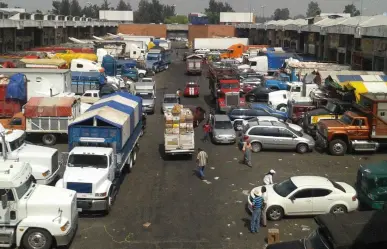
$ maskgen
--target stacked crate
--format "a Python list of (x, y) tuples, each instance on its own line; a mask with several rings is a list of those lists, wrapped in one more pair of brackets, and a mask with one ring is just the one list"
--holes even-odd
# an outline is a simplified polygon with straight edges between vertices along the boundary
[(181, 105), (175, 105), (173, 109), (170, 112), (166, 112), (164, 116), (165, 116), (165, 128), (166, 126), (165, 133), (168, 134), (181, 134), (192, 133), (193, 131), (193, 116), (191, 110), (187, 108), (185, 108)]

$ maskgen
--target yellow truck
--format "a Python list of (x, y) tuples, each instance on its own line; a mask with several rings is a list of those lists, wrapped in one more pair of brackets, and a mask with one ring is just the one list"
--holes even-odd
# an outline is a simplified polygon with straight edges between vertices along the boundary
[(71, 50), (66, 50), (65, 52), (61, 53), (55, 53), (52, 59), (61, 59), (65, 60), (69, 67), (69, 64), (70, 66), (72, 60), (75, 59), (85, 59), (90, 60), (96, 62), (98, 61), (98, 58), (96, 54), (86, 53), (76, 53)]

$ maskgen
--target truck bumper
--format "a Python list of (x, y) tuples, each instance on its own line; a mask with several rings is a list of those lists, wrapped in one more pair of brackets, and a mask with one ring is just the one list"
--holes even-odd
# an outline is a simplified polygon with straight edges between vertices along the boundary
[(144, 112), (149, 113), (153, 113), (155, 111), (155, 107), (154, 106), (152, 107), (148, 106), (144, 106), (142, 107)]
[(317, 145), (322, 148), (325, 149), (328, 147), (328, 143), (326, 139), (319, 133), (317, 131), (316, 136), (316, 145)]
[(200, 70), (191, 70), (187, 71), (187, 74), (200, 74), (203, 72)]
[(193, 149), (191, 150), (166, 150), (165, 153), (167, 155), (179, 155), (190, 154), (194, 154), (195, 152), (195, 150)]
[(76, 218), (71, 227), (67, 233), (63, 235), (58, 235), (54, 236), (56, 241), (56, 245), (59, 246), (64, 246), (69, 245), (74, 236), (75, 235), (78, 228), (78, 216), (77, 214)]
[(60, 163), (56, 171), (47, 178), (40, 179), (36, 178), (37, 183), (40, 184), (45, 185), (49, 185), (55, 181), (59, 178), (59, 173), (61, 168), (61, 164)]
[(108, 206), (108, 202), (107, 198), (103, 199), (77, 199), (77, 204), (78, 210), (79, 212), (88, 211), (102, 211), (107, 210)]

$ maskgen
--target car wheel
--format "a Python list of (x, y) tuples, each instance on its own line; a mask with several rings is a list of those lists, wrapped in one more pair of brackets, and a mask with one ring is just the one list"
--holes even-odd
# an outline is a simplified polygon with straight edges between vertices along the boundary
[(277, 106), (277, 110), (283, 112), (287, 112), (288, 110), (288, 109), (287, 105), (283, 104), (281, 104)]
[(346, 153), (347, 149), (347, 145), (343, 140), (339, 139), (335, 139), (329, 143), (329, 150), (332, 155), (338, 156), (342, 156)]
[(347, 210), (346, 206), (342, 205), (336, 205), (331, 208), (330, 213), (337, 214), (347, 213)]
[(309, 148), (307, 144), (298, 144), (296, 150), (298, 153), (303, 154), (307, 152), (308, 152)]
[(255, 142), (251, 144), (252, 148), (252, 151), (256, 153), (260, 152), (262, 148), (262, 147), (261, 143), (257, 142)]
[(255, 97), (251, 96), (248, 96), (247, 101), (250, 102), (255, 102)]
[(282, 207), (278, 206), (272, 206), (267, 209), (267, 215), (268, 219), (272, 220), (273, 221), (278, 221), (282, 219), (284, 215), (284, 211)]
[(146, 76), (142, 73), (140, 73), (139, 76), (141, 78), (145, 77)]

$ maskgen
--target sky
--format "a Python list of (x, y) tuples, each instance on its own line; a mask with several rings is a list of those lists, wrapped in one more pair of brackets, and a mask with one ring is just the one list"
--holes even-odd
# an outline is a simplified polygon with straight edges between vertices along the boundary
[[(262, 16), (263, 12), (265, 16), (271, 16), (276, 8), (289, 8), (291, 17), (300, 14), (305, 15), (308, 4), (311, 0), (225, 0), (222, 2), (228, 2), (233, 7), (236, 12), (250, 12), (250, 10), (258, 16)], [(208, 5), (208, 0), (160, 0), (161, 3), (165, 4), (176, 5), (176, 12), (179, 14), (187, 14), (191, 12), (203, 12)], [(360, 11), (361, 7), (361, 0), (317, 0), (323, 13), (342, 13), (345, 5), (354, 3)], [(38, 9), (44, 12), (50, 9), (51, 7), (52, 0), (0, 0), (7, 3), (11, 6), (16, 6), (25, 8), (29, 11), (34, 11)], [(363, 0), (363, 15), (369, 15), (382, 14), (383, 12), (387, 12), (387, 0)], [(103, 0), (79, 0), (80, 4), (84, 5), (88, 2), (95, 4), (101, 4)], [(128, 0), (134, 9), (137, 9), (139, 0)], [(110, 0), (112, 6), (116, 6), (119, 0)], [(260, 6), (266, 6), (263, 8)]]

